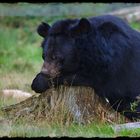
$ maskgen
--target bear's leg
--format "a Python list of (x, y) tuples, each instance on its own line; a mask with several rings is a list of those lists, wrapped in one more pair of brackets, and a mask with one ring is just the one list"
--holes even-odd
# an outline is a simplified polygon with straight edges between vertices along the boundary
[(109, 99), (109, 102), (113, 108), (117, 111), (122, 113), (123, 115), (132, 120), (135, 119), (139, 119), (140, 117), (140, 103), (136, 104), (138, 105), (134, 104), (138, 101), (137, 100), (123, 99), (118, 99), (112, 100), (114, 99)]
[(133, 101), (127, 104), (130, 104), (130, 107), (128, 111), (126, 109), (126, 112), (125, 110), (123, 114), (127, 117), (133, 120), (138, 119), (140, 119), (140, 102), (136, 100), (134, 101)]
[(52, 78), (48, 77), (44, 74), (42, 73), (38, 73), (33, 81), (31, 86), (32, 90), (33, 90), (38, 93), (40, 93), (44, 92), (48, 89), (52, 87), (56, 87), (55, 88), (59, 86), (60, 85), (76, 86), (85, 86), (92, 87), (92, 85), (93, 85), (91, 80), (88, 79), (90, 78), (85, 78), (77, 74), (73, 75), (72, 74), (67, 76), (68, 75), (64, 76), (66, 75), (61, 75), (60, 77)]
[(43, 74), (39, 73), (38, 73), (32, 82), (31, 89), (32, 87), (32, 91), (33, 90), (37, 93), (41, 93), (45, 91), (49, 88), (49, 84), (47, 79)]

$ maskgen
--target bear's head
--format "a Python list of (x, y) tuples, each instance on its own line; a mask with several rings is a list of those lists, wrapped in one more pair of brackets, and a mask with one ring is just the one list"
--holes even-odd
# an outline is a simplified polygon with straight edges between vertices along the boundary
[(42, 48), (43, 50), (42, 57), (44, 61), (41, 71), (41, 73), (42, 73), (49, 77), (53, 77), (52, 78), (60, 75), (63, 74), (75, 73), (78, 70), (79, 66), (79, 62), (80, 60), (79, 55), (79, 51), (77, 47), (75, 45), (75, 37), (77, 37), (82, 34), (84, 34), (90, 32), (90, 24), (88, 20), (83, 18), (84, 19), (78, 20), (62, 20), (57, 22), (51, 27), (46, 23), (43, 22), (43, 23), (38, 26), (37, 31), (39, 35), (43, 37)]
[[(105, 43), (101, 41), (102, 37), (106, 38), (110, 38), (111, 34), (121, 32), (117, 26), (112, 23), (108, 22), (102, 24), (98, 27), (92, 24), (90, 20), (85, 18), (80, 18), (82, 19), (76, 19), (70, 20), (72, 19), (61, 20), (56, 22), (51, 26), (48, 24), (44, 22), (39, 25), (37, 29), (38, 34), (42, 37), (43, 37), (43, 41), (41, 46), (43, 51), (42, 52), (42, 57), (44, 61), (40, 72), (33, 81), (32, 85), (32, 89), (36, 91), (37, 92), (41, 92), (45, 91), (48, 87), (47, 86), (47, 79), (55, 78), (59, 77), (63, 77), (77, 74), (77, 72), (79, 72), (83, 73), (90, 78), (96, 75), (98, 71), (99, 75), (103, 74), (104, 68), (110, 61), (110, 57), (103, 57), (105, 51), (105, 55), (110, 53), (105, 50), (108, 46), (103, 47)], [(103, 60), (108, 62), (106, 63), (105, 61), (105, 66), (104, 67), (104, 63), (99, 64), (101, 63), (99, 62)]]

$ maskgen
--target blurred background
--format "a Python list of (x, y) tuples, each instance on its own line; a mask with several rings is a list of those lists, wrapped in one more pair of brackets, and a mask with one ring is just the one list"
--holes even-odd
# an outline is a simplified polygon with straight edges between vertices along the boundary
[(139, 8), (140, 10), (140, 4), (136, 3), (106, 3), (108, 4), (102, 3), (66, 3), (68, 4), (60, 3), (45, 3), (41, 4), (21, 3), (10, 4), (6, 3), (0, 3), (0, 90), (5, 89), (18, 89), (29, 92), (33, 93), (30, 87), (32, 81), (36, 74), (40, 71), (43, 61), (41, 55), (42, 50), (40, 46), (41, 44), (42, 38), (36, 33), (36, 29), (40, 22), (45, 21), (51, 25), (55, 21), (67, 18), (74, 18), (89, 17), (101, 15), (106, 14), (111, 14), (119, 16), (123, 18), (128, 22), (129, 22), (131, 26), (137, 30), (140, 30), (140, 19), (139, 17), (140, 13)]

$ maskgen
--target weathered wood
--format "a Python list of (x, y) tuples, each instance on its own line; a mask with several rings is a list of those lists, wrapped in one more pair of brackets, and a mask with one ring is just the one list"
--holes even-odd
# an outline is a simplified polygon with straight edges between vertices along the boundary
[(132, 123), (127, 123), (123, 124), (113, 125), (112, 127), (115, 132), (119, 132), (120, 131), (128, 129), (127, 130), (137, 129), (135, 128), (140, 128), (140, 122), (132, 122), (134, 123), (130, 122)]
[(8, 98), (13, 99), (14, 99), (18, 101), (19, 102), (28, 98), (32, 96), (32, 94), (27, 92), (24, 92), (20, 90), (14, 89), (5, 89), (1, 91), (2, 95), (1, 93), (1, 97), (5, 99), (10, 99)]
[[(89, 123), (95, 120), (99, 120), (103, 122), (108, 122), (112, 123), (115, 122), (119, 122), (120, 120), (117, 113), (113, 110), (106, 100), (100, 98), (95, 94), (93, 89), (85, 87), (70, 87), (62, 86), (57, 89), (58, 90), (52, 89), (48, 90), (40, 95), (36, 95), (25, 100), (17, 104), (2, 108), (2, 113), (3, 111), (4, 115), (11, 119), (12, 118), (16, 119), (22, 117), (32, 119), (44, 118), (49, 120), (50, 121), (54, 119), (55, 118), (58, 120), (65, 121), (68, 119), (78, 123)], [(125, 118), (122, 119), (125, 120)]]

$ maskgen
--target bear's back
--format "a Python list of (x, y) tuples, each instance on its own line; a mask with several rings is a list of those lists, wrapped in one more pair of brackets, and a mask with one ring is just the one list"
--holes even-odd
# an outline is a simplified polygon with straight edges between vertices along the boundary
[(127, 22), (120, 18), (115, 16), (109, 15), (103, 15), (101, 16), (97, 16), (90, 18), (89, 19), (91, 23), (92, 25), (93, 23), (93, 26), (97, 28), (98, 27), (102, 24), (106, 22), (111, 22), (118, 26), (123, 31), (129, 35), (130, 31), (132, 35), (132, 31), (134, 34), (139, 34), (140, 36), (140, 33), (132, 28), (130, 26)]
[[(134, 29), (126, 22), (122, 19), (115, 16), (107, 15), (103, 15), (105, 16), (100, 16), (89, 18), (89, 19), (91, 23), (96, 29), (102, 24), (106, 22), (111, 22), (118, 26), (128, 37), (129, 38), (123, 38), (124, 40), (122, 41), (126, 41), (128, 46), (129, 49), (130, 47), (130, 50), (128, 49), (130, 53), (127, 56), (125, 63), (123, 63), (121, 70), (113, 77), (112, 78), (106, 86), (105, 84), (105, 91), (107, 91), (111, 93), (116, 91), (119, 90), (121, 90), (120, 94), (127, 93), (125, 96), (132, 97), (138, 95), (139, 92), (140, 94), (140, 33)], [(119, 95), (118, 91), (117, 94), (117, 95), (113, 94), (114, 98), (115, 96)], [(114, 44), (118, 42), (116, 41), (114, 41)], [(125, 54), (127, 51), (126, 49)], [(104, 87), (103, 85), (102, 87)], [(107, 92), (106, 94), (108, 94)]]

